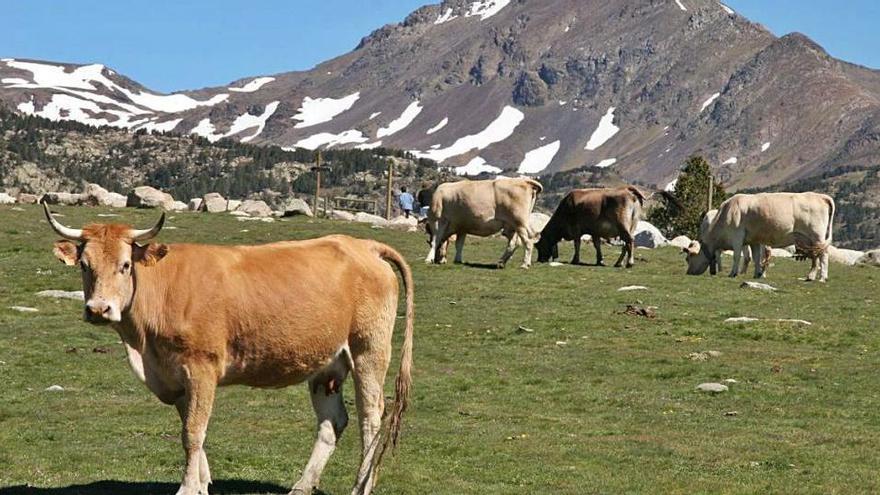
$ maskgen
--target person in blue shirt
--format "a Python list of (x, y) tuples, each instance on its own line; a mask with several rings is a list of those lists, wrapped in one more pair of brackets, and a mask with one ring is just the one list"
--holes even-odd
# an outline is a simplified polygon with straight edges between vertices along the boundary
[(399, 206), (404, 212), (405, 217), (409, 218), (413, 210), (414, 204), (414, 198), (412, 194), (407, 192), (407, 188), (402, 186), (401, 190), (401, 194), (399, 196)]

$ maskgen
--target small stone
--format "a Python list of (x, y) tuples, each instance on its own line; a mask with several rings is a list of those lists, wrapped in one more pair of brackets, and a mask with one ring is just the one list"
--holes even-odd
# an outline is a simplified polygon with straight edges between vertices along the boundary
[(518, 332), (525, 333), (533, 333), (534, 331), (535, 330), (521, 325), (519, 325), (517, 329)]
[(549, 266), (554, 267), (559, 267), (564, 266), (564, 264), (559, 262), (551, 262), (550, 261)]
[(762, 283), (750, 281), (744, 281), (740, 286), (740, 288), (749, 288), (762, 291), (773, 292), (778, 291), (775, 287)]
[(563, 346), (567, 345), (567, 342), (565, 341), (556, 341), (556, 345), (559, 346)]
[(723, 322), (727, 324), (736, 323), (745, 323), (756, 322), (760, 320), (758, 318), (746, 317), (731, 317), (733, 318), (728, 318)]
[(10, 306), (9, 309), (11, 310), (20, 312), (25, 313), (34, 313), (40, 311), (36, 308), (21, 306)]
[(726, 417), (735, 417), (739, 415), (738, 411), (728, 411), (724, 413), (725, 418)]
[(696, 387), (697, 392), (698, 391), (710, 393), (720, 393), (728, 391), (728, 386), (718, 383), (702, 383)]
[(616, 291), (620, 292), (637, 291), (644, 290), (648, 290), (648, 288), (644, 286), (634, 285), (633, 286), (629, 286), (621, 287)]
[(726, 379), (723, 381), (728, 384), (734, 384), (738, 383), (738, 381), (734, 379), (730, 378)]
[(36, 293), (37, 296), (77, 300), (84, 301), (84, 291), (74, 291), (52, 290), (44, 290)]
[(65, 389), (62, 387), (58, 385), (51, 385), (45, 389), (45, 391), (52, 392), (64, 391)]

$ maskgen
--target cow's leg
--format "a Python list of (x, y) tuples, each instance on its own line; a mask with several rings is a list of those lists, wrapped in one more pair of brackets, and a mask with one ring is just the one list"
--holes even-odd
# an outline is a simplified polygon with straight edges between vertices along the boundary
[(621, 267), (626, 259), (626, 268), (631, 268), (634, 264), (634, 240), (633, 236), (629, 234), (629, 232), (624, 231), (624, 234), (620, 236), (624, 244), (619, 258), (614, 267)]
[(747, 271), (749, 260), (748, 252), (751, 251), (751, 259), (754, 260), (754, 278), (759, 279), (765, 276), (764, 268), (762, 264), (764, 246), (761, 244), (755, 244), (747, 247), (751, 248), (745, 251), (743, 270), (744, 274)]
[(820, 256), (820, 267), (819, 282), (827, 282), (828, 274), (830, 257), (826, 249)]
[(312, 453), (301, 478), (290, 493), (292, 495), (310, 495), (314, 489), (319, 485), (320, 477), (330, 457), (334, 451), (338, 440), (342, 434), (348, 422), (348, 417), (342, 394), (342, 385), (349, 371), (348, 361), (349, 357), (347, 351), (343, 351), (335, 361), (323, 371), (308, 381), (312, 405), (316, 415), (318, 426), (317, 438)]
[(465, 243), (466, 234), (462, 233), (457, 236), (455, 248), (456, 248), (455, 260), (453, 261), (457, 264), (461, 264), (463, 261), (463, 251)]
[(575, 265), (579, 265), (581, 262), (580, 258), (581, 244), (581, 237), (577, 237), (573, 240), (574, 254), (570, 264)]
[[(747, 273), (749, 265), (753, 257), (751, 253), (754, 253), (754, 246), (746, 245), (743, 250), (743, 264), (740, 273)], [(756, 265), (758, 264), (756, 261)], [(757, 271), (757, 265), (756, 268)]]
[(395, 305), (389, 307), (389, 316), (378, 326), (385, 327), (370, 333), (374, 340), (364, 345), (352, 346), (353, 366), (353, 377), (355, 385), (356, 401), (362, 444), (362, 458), (352, 495), (370, 495), (376, 480), (376, 456), (381, 448), (380, 443), (384, 440), (380, 434), (384, 405), (384, 382), (390, 361), (391, 347), (391, 336), (395, 320)]
[(811, 269), (807, 276), (807, 281), (815, 281), (819, 272), (819, 257), (811, 257)]
[(437, 228), (432, 246), (432, 252), (434, 252), (434, 258), (433, 262), (437, 264), (442, 264), (446, 263), (446, 258), (447, 242), (452, 233), (449, 223), (441, 219), (437, 224)]
[[(207, 494), (208, 492), (208, 486), (212, 483), (210, 470), (204, 446), (201, 447), (199, 458), (199, 471), (200, 493)], [(184, 400), (181, 399), (176, 402), (174, 402), (182, 423), (186, 422), (186, 414)]]
[(738, 276), (741, 262), (742, 252), (744, 247), (742, 244), (734, 243), (733, 248), (733, 259), (731, 271), (729, 274), (729, 277), (734, 278)]
[[(216, 377), (209, 367), (198, 365), (186, 365), (185, 369), (187, 380), (184, 394), (179, 400), (178, 410), (181, 411), (182, 423), (182, 442), (186, 457), (186, 465), (183, 480), (177, 495), (207, 495), (207, 484), (202, 484), (202, 467), (203, 447), (208, 423), (212, 410), (216, 385)], [(209, 478), (207, 462), (205, 462), (204, 473)]]
[(498, 263), (498, 267), (502, 268), (506, 265), (507, 261), (511, 258), (515, 251), (517, 246), (517, 237), (514, 232), (506, 231), (502, 233), (508, 239), (508, 243), (503, 254)]
[(518, 228), (516, 233), (519, 240), (523, 245), (524, 249), (524, 259), (521, 268), (527, 269), (531, 266), (533, 250), (533, 245), (534, 243), (532, 234), (528, 226), (523, 226)]
[(432, 232), (431, 241), (429, 251), (425, 259), (426, 264), (436, 263), (437, 253), (440, 248), (440, 239), (444, 232), (443, 233), (442, 221), (438, 220), (431, 228)]
[(601, 237), (595, 236), (591, 239), (594, 246), (596, 253), (596, 265), (599, 266), (605, 266), (605, 265), (601, 248), (602, 242)]

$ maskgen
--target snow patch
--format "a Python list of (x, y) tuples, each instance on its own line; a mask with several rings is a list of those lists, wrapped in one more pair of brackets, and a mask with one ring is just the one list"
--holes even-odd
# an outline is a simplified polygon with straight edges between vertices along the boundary
[(210, 142), (215, 142), (224, 136), (215, 133), (215, 128), (209, 118), (204, 118), (189, 132), (192, 134), (196, 134), (206, 138)]
[(389, 123), (387, 127), (380, 128), (377, 132), (377, 137), (381, 138), (392, 135), (402, 130), (411, 124), (414, 119), (420, 114), (423, 109), (418, 100), (409, 104), (400, 116), (396, 119)]
[(613, 124), (615, 107), (610, 107), (604, 116), (601, 118), (598, 126), (591, 136), (585, 148), (586, 150), (593, 151), (599, 148), (615, 135), (620, 129)]
[(702, 112), (713, 103), (716, 99), (720, 97), (720, 93), (716, 93), (711, 96), (705, 101), (703, 103), (701, 107), (700, 112)]
[(680, 0), (675, 0), (675, 1), (679, 8), (683, 11), (687, 11), (687, 9)]
[(360, 97), (360, 92), (357, 92), (338, 99), (330, 98), (320, 98), (314, 99), (308, 96), (304, 98), (297, 114), (292, 117), (292, 119), (301, 121), (294, 126), (296, 128), (304, 128), (330, 121), (335, 117), (351, 108)]
[(20, 78), (3, 78), (0, 82), (4, 83), (2, 84), (19, 85), (24, 84), (28, 84), (28, 81)]
[(722, 165), (732, 165), (737, 163), (738, 162), (738, 158), (736, 157), (731, 157), (722, 163)]
[(158, 122), (152, 121), (145, 124), (139, 127), (138, 130), (142, 129), (149, 133), (154, 131), (159, 132), (169, 132), (173, 130), (183, 119), (175, 119), (163, 122)]
[(251, 93), (256, 91), (266, 84), (268, 84), (276, 79), (272, 77), (259, 77), (249, 82), (245, 85), (241, 87), (231, 87), (227, 88), (231, 91), (238, 92)]
[(599, 168), (605, 168), (609, 167), (617, 162), (617, 158), (611, 158), (609, 159), (605, 159), (594, 165), (594, 167)]
[(516, 172), (523, 174), (536, 174), (542, 171), (548, 167), (560, 149), (561, 142), (558, 140), (540, 147), (526, 153), (524, 158)]
[(437, 20), (435, 20), (434, 24), (437, 25), (450, 21), (458, 17), (459, 16), (453, 15), (453, 8), (448, 8), (445, 12), (439, 16)]
[[(21, 112), (46, 118), (53, 121), (68, 120), (74, 120), (91, 126), (107, 126), (129, 128), (143, 123), (147, 120), (130, 121), (132, 115), (126, 112), (103, 109), (91, 101), (78, 98), (65, 94), (54, 94), (50, 102), (45, 105), (41, 110), (36, 111), (33, 101), (21, 104), (17, 107)], [(118, 118), (112, 122), (102, 118), (94, 118), (93, 115), (103, 113), (114, 115)]]
[(31, 100), (27, 102), (20, 103), (17, 107), (20, 112), (27, 114), (35, 114), (35, 107), (34, 102), (32, 97)]
[(293, 147), (314, 150), (324, 145), (328, 148), (339, 145), (357, 143), (362, 144), (370, 140), (360, 131), (356, 130), (348, 130), (338, 134), (335, 134), (326, 132), (317, 134), (301, 140), (296, 143)]
[(770, 148), (771, 144), (770, 142), (764, 142), (761, 147), (761, 151), (762, 153), (765, 152)]
[(503, 141), (512, 135), (514, 131), (526, 116), (521, 111), (510, 106), (505, 106), (500, 115), (482, 131), (476, 134), (465, 136), (458, 139), (449, 147), (425, 152), (413, 151), (415, 157), (431, 159), (440, 163), (451, 157), (463, 154), (475, 149), (482, 150), (495, 143)]
[(382, 140), (371, 143), (356, 145), (354, 148), (360, 150), (368, 150), (377, 148), (381, 146), (382, 144)]
[(376, 112), (372, 113), (369, 117), (369, 120), (373, 120), (374, 119), (380, 115), (382, 114), (381, 110), (380, 112)]
[(480, 16), (481, 20), (485, 20), (493, 16), (499, 12), (510, 3), (511, 0), (485, 0), (473, 2), (469, 10), (465, 15), (467, 17)]
[(481, 157), (476, 157), (464, 166), (455, 168), (456, 175), (475, 176), (481, 173), (486, 172), (493, 174), (497, 174), (502, 172), (502, 169), (487, 164), (485, 160)]
[(445, 127), (448, 123), (449, 121), (448, 117), (443, 118), (438, 124), (431, 128), (425, 133), (428, 135), (430, 135), (440, 130)]
[(719, 2), (720, 7), (728, 14), (730, 15), (734, 15), (735, 13), (735, 11), (728, 6), (723, 3)]
[(274, 101), (266, 105), (262, 113), (257, 116), (246, 113), (236, 118), (229, 130), (223, 137), (229, 137), (244, 131), (250, 128), (257, 127), (256, 131), (252, 134), (239, 140), (242, 142), (248, 142), (257, 137), (264, 130), (267, 120), (272, 116), (279, 106), (280, 101)]
[(664, 188), (664, 191), (669, 192), (673, 192), (675, 191), (678, 180), (678, 178), (671, 180)]

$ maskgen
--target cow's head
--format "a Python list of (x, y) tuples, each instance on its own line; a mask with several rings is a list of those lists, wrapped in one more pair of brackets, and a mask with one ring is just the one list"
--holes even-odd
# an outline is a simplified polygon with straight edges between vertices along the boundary
[(550, 241), (549, 236), (541, 235), (535, 245), (538, 251), (538, 262), (543, 263), (553, 261), (559, 258), (558, 249), (558, 242), (554, 242)]
[(135, 264), (150, 265), (159, 261), (167, 252), (167, 246), (160, 244), (140, 244), (155, 237), (160, 231), (165, 219), (164, 212), (156, 225), (149, 229), (139, 230), (127, 225), (111, 224), (92, 224), (80, 229), (66, 227), (53, 218), (48, 208), (44, 203), (45, 214), (54, 231), (64, 239), (55, 242), (53, 253), (59, 260), (69, 266), (80, 265), (85, 299), (84, 320), (93, 323), (120, 322), (123, 311), (131, 304), (134, 293), (134, 278)]
[(696, 241), (692, 241), (689, 246), (682, 249), (686, 256), (686, 260), (688, 264), (687, 274), (692, 275), (700, 275), (706, 272), (712, 263), (712, 259), (707, 250)]

